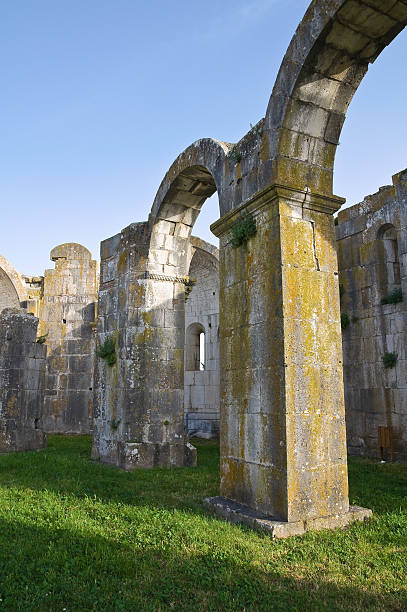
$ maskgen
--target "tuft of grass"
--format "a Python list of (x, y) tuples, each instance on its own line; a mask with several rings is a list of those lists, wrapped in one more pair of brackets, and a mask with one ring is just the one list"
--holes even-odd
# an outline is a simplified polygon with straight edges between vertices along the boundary
[(341, 314), (341, 326), (342, 330), (344, 330), (349, 326), (350, 322), (350, 320), (348, 315), (346, 312)]
[(389, 294), (381, 299), (381, 303), (382, 305), (389, 304), (394, 304), (403, 301), (403, 297), (402, 290), (401, 288), (396, 288)]
[(386, 352), (382, 357), (383, 364), (386, 369), (390, 369), (394, 367), (395, 367), (398, 358), (397, 354), (389, 352)]
[(242, 158), (242, 156), (238, 149), (235, 147), (233, 147), (230, 151), (228, 155), (228, 156), (235, 164), (236, 165), (240, 163)]
[(249, 239), (256, 234), (257, 230), (255, 221), (251, 213), (243, 216), (235, 222), (232, 228), (232, 241), (231, 243), (233, 248), (237, 248), (242, 245), (245, 249)]
[(44, 344), (45, 343), (47, 338), (49, 334), (49, 332), (45, 333), (47, 334), (42, 335), (37, 338), (36, 343), (40, 344)]
[(201, 503), (204, 497), (217, 495), (219, 490), (219, 449), (213, 441), (198, 442), (198, 468), (137, 470), (128, 472), (90, 461), (90, 437), (49, 436), (49, 447), (41, 452), (21, 453), (0, 456), (0, 610), (73, 611), (188, 611), (201, 610), (229, 612), (292, 611), (401, 611), (407, 609), (407, 467), (351, 458), (349, 466), (351, 503), (372, 508), (375, 518), (364, 524), (355, 524), (344, 530), (316, 532), (286, 540), (273, 541), (245, 527), (217, 520), (206, 513)]
[(111, 367), (115, 364), (117, 360), (115, 343), (114, 338), (111, 336), (106, 338), (104, 342), (100, 347), (97, 352), (98, 356), (106, 361), (107, 365)]

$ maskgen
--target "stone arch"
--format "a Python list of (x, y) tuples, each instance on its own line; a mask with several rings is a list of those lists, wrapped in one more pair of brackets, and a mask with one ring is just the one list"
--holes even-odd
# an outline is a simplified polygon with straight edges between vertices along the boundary
[(232, 145), (212, 139), (201, 139), (190, 146), (176, 159), (166, 174), (159, 188), (153, 204), (149, 219), (151, 231), (150, 249), (148, 258), (149, 268), (152, 272), (178, 276), (187, 275), (192, 254), (189, 241), (193, 226), (206, 199), (218, 191), (220, 211), (222, 215), (225, 209), (223, 201), (225, 178), (224, 170), (226, 157)]
[(18, 273), (8, 261), (4, 257), (0, 255), (0, 311), (7, 307), (19, 308), (22, 302), (27, 299), (27, 293)]
[(290, 44), (283, 61), (267, 108), (266, 125), (270, 134), (271, 154), (275, 161), (274, 181), (302, 190), (308, 187), (314, 192), (325, 195), (332, 195), (334, 161), (336, 149), (348, 107), (369, 66), (389, 43), (401, 32), (407, 23), (407, 3), (403, 0), (314, 0), (309, 7)]

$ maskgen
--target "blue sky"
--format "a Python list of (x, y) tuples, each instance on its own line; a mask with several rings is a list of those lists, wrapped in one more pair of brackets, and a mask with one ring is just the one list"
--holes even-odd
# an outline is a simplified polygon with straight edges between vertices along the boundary
[[(212, 137), (227, 141), (238, 141), (265, 113), (270, 93), (285, 50), (308, 4), (308, 0), (209, 0), (203, 1), (165, 0), (6, 0), (0, 4), (0, 74), (2, 79), (0, 157), (0, 198), (2, 213), (0, 252), (19, 270), (27, 274), (40, 274), (51, 265), (48, 254), (53, 246), (68, 241), (83, 243), (98, 258), (100, 242), (132, 222), (146, 220), (160, 182), (176, 156), (191, 143), (201, 137)], [(404, 31), (373, 65), (358, 91), (348, 113), (336, 159), (335, 192), (352, 204), (391, 181), (391, 175), (407, 166), (405, 147), (407, 140), (405, 59), (407, 55), (407, 35)], [(219, 217), (215, 198), (206, 203), (193, 232), (215, 242), (208, 225)]]

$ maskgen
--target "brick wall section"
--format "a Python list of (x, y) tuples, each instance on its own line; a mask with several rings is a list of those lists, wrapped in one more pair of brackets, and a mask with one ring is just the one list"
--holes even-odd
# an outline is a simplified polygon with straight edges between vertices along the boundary
[(36, 343), (38, 319), (18, 309), (5, 309), (0, 315), (0, 453), (40, 449), (46, 446), (46, 437), (41, 428), (41, 416), (43, 401), (43, 389), (45, 368), (46, 346)]
[[(341, 302), (342, 315), (347, 314), (350, 322), (342, 332), (343, 346), (344, 376), (348, 447), (350, 453), (376, 458), (381, 457), (379, 438), (379, 428), (386, 428), (390, 435), (383, 453), (385, 459), (407, 460), (407, 357), (406, 353), (407, 255), (407, 170), (393, 176), (393, 185), (382, 188), (376, 193), (367, 197), (364, 201), (339, 213), (337, 231), (340, 280), (343, 290)], [(397, 238), (397, 265), (386, 254), (383, 238), (391, 230)], [(381, 300), (396, 287), (398, 282), (403, 292), (403, 301), (393, 304), (381, 304)], [(395, 367), (386, 369), (382, 360), (384, 353), (396, 353), (397, 362)]]

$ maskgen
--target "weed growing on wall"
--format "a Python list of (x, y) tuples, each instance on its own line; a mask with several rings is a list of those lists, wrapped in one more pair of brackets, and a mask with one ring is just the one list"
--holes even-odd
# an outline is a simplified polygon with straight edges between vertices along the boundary
[(241, 162), (242, 156), (241, 154), (236, 147), (233, 147), (229, 153), (228, 156), (235, 164), (236, 165)]
[(42, 335), (37, 338), (36, 342), (39, 344), (44, 344), (46, 341), (47, 337), (49, 333), (48, 331), (45, 335)]
[(196, 285), (197, 279), (195, 278), (191, 278), (188, 276), (187, 275), (185, 282), (185, 297), (187, 298), (192, 291), (193, 287)]
[(403, 301), (402, 289), (400, 288), (395, 288), (391, 293), (386, 296), (382, 298), (381, 303), (382, 305), (389, 304), (394, 304)]
[(350, 321), (349, 317), (347, 313), (342, 313), (341, 316), (341, 326), (342, 330), (344, 330), (349, 326), (350, 322)]
[(106, 361), (107, 365), (111, 367), (115, 364), (117, 360), (115, 344), (113, 337), (107, 337), (97, 352), (98, 356)]
[(252, 215), (249, 214), (242, 217), (233, 225), (232, 230), (232, 247), (237, 248), (242, 245), (246, 247), (248, 239), (255, 235), (257, 230), (255, 221)]
[(385, 368), (388, 369), (395, 367), (398, 358), (397, 354), (393, 353), (386, 352), (382, 357), (382, 360)]
[(117, 430), (121, 422), (121, 419), (118, 419), (117, 421), (114, 419), (113, 418), (110, 422), (110, 426), (112, 430)]

